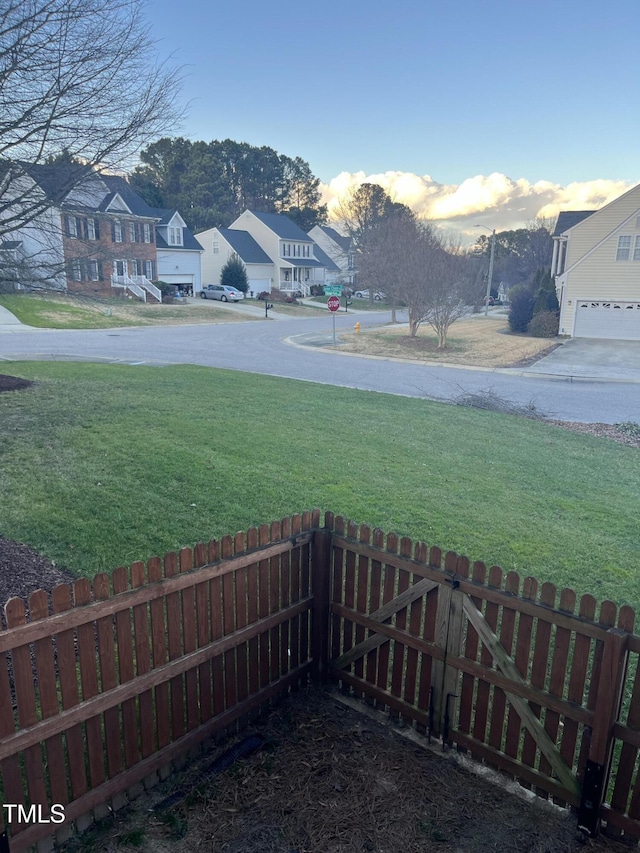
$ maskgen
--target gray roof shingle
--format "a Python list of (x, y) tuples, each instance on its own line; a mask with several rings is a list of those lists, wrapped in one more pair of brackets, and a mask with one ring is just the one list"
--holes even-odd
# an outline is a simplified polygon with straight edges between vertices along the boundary
[(271, 259), (248, 232), (229, 228), (218, 228), (219, 233), (224, 237), (244, 263), (263, 264), (272, 264)]
[(253, 211), (249, 211), (281, 238), (299, 241), (312, 242), (312, 239), (290, 219), (286, 216), (282, 214), (268, 213), (264, 213)]
[(556, 224), (555, 229), (552, 235), (554, 237), (560, 236), (565, 231), (573, 227), (597, 211), (590, 210), (588, 211), (560, 211), (558, 217)]
[(335, 263), (318, 245), (314, 243), (313, 247), (313, 251), (315, 256), (327, 270), (332, 271), (340, 271), (340, 268)]
[(342, 235), (333, 228), (329, 226), (320, 225), (319, 227), (324, 231), (327, 236), (340, 246), (343, 251), (348, 252), (351, 248), (351, 238), (347, 236)]

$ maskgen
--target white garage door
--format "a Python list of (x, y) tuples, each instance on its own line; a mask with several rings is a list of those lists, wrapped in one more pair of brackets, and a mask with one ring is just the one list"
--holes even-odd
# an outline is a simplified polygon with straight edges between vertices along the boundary
[(261, 279), (254, 279), (250, 278), (249, 283), (248, 290), (253, 291), (254, 295), (264, 291), (269, 292), (271, 291), (271, 278)]
[(578, 300), (574, 328), (574, 337), (600, 338), (624, 340), (640, 340), (640, 302)]

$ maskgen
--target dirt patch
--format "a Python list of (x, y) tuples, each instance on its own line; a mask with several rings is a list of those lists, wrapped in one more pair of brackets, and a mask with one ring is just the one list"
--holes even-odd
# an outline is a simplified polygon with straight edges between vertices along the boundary
[(341, 335), (341, 350), (360, 354), (402, 358), (430, 362), (434, 361), (475, 366), (494, 367), (527, 366), (552, 350), (557, 344), (552, 344), (549, 340), (509, 334), (505, 318), (499, 318), (478, 316), (456, 322), (450, 329), (446, 350), (437, 350), (437, 338), (427, 324), (421, 327), (416, 337), (409, 337), (407, 326), (366, 329), (359, 333)]
[[(507, 791), (459, 763), (455, 754), (430, 750), (393, 730), (381, 713), (374, 720), (314, 686), (291, 695), (252, 729), (266, 742), (263, 750), (239, 761), (199, 789), (190, 790), (190, 779), (197, 779), (200, 766), (146, 794), (94, 832), (92, 836), (69, 842), (64, 851), (153, 851), (239, 853), (431, 853), (500, 851), (504, 853), (573, 853), (578, 850), (615, 851), (626, 849), (604, 838), (592, 842), (577, 834), (575, 816), (546, 803)], [(153, 806), (177, 789), (188, 797), (183, 803), (159, 812)], [(210, 763), (230, 745), (225, 743), (199, 763)]]

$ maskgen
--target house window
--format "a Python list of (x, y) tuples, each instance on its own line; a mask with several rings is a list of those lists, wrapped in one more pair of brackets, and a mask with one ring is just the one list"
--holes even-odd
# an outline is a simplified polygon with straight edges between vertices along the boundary
[(219, 241), (213, 241), (212, 246), (212, 251), (215, 255), (219, 254)]
[(72, 259), (70, 265), (70, 278), (75, 281), (83, 281), (82, 269), (82, 265), (80, 259)]
[(136, 223), (132, 221), (128, 223), (129, 235), (129, 242), (133, 243), (137, 242), (136, 225)]
[(124, 276), (128, 275), (127, 262), (123, 260), (116, 260), (113, 262), (114, 268), (114, 274), (117, 276)]
[(112, 224), (112, 237), (114, 243), (123, 243), (123, 233), (122, 224), (120, 220), (115, 220)]
[(88, 274), (89, 280), (94, 281), (100, 281), (100, 271), (99, 262), (92, 259), (88, 261)]
[(182, 228), (176, 227), (169, 227), (169, 244), (172, 245), (179, 245), (179, 246), (183, 244), (182, 233)]
[(149, 260), (144, 262), (144, 273), (146, 277), (151, 280), (155, 279), (154, 268), (154, 262)]
[(631, 243), (631, 236), (619, 236), (616, 255), (616, 261), (627, 261), (630, 259)]
[(94, 240), (98, 239), (98, 233), (97, 224), (96, 220), (92, 218), (88, 218), (86, 222), (86, 226), (87, 238), (90, 240)]
[(143, 223), (143, 240), (146, 244), (151, 242), (151, 227), (149, 223)]
[(68, 237), (73, 238), (78, 238), (78, 221), (76, 217), (68, 215), (65, 217), (66, 223), (66, 233)]
[(640, 236), (635, 236), (635, 243), (633, 255), (633, 261), (640, 261)]

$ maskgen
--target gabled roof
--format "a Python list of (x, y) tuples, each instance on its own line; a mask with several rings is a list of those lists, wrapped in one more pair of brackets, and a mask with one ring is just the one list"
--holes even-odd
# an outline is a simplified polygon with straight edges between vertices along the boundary
[(273, 231), (280, 238), (299, 241), (312, 242), (312, 238), (299, 228), (293, 221), (283, 214), (268, 213), (264, 213), (253, 211), (248, 211), (251, 213)]
[(173, 251), (190, 250), (205, 251), (201, 245), (191, 232), (187, 228), (183, 228), (183, 243), (181, 246), (169, 245), (165, 240), (160, 232), (156, 230), (156, 243), (157, 249), (161, 249)]
[(313, 248), (313, 252), (316, 259), (329, 271), (340, 271), (340, 267), (314, 242)]
[(573, 227), (597, 211), (592, 210), (587, 211), (563, 211), (559, 212), (558, 218), (555, 229), (552, 235), (554, 237), (560, 236), (564, 232)]
[(56, 165), (38, 164), (33, 164), (20, 161), (19, 165), (41, 189), (49, 199), (57, 203), (61, 203), (67, 194), (85, 178), (93, 174), (92, 170), (88, 167), (80, 164), (60, 164)]
[(231, 246), (236, 253), (245, 264), (272, 264), (271, 259), (248, 232), (240, 230), (227, 228), (218, 228), (219, 233)]
[(109, 192), (103, 199), (97, 208), (98, 211), (103, 212), (108, 212), (112, 209), (119, 213), (125, 213), (134, 214), (126, 202), (118, 192)]
[(102, 179), (111, 193), (119, 195), (133, 215), (157, 219), (159, 218), (158, 212), (149, 206), (138, 194), (125, 179), (119, 176), (107, 175), (102, 175)]
[(352, 242), (350, 237), (342, 235), (330, 226), (320, 225), (318, 227), (345, 252), (348, 252), (351, 248), (351, 244)]

